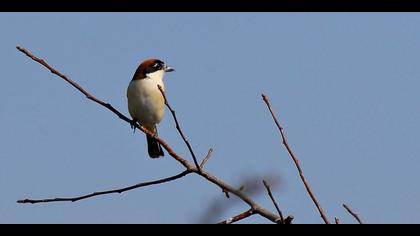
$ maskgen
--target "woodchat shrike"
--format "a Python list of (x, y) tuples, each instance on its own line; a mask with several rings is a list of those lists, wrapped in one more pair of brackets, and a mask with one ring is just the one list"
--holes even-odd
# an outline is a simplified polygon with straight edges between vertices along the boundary
[[(158, 87), (159, 84), (164, 92), (164, 87), (163, 78), (166, 72), (171, 72), (175, 70), (168, 66), (162, 61), (158, 59), (147, 59), (140, 64), (135, 73), (127, 89), (128, 109), (133, 121), (138, 122), (151, 132), (157, 133), (156, 125), (159, 124), (163, 117), (165, 107), (164, 98)], [(148, 153), (151, 158), (156, 158), (164, 156), (162, 148), (156, 139), (149, 135), (146, 135), (148, 148)]]

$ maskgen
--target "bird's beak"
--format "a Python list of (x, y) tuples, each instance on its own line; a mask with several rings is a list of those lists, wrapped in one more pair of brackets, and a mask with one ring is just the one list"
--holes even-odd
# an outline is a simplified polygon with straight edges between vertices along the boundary
[(165, 70), (164, 68), (165, 72), (170, 72), (175, 71), (175, 69), (169, 66), (165, 66)]
[(175, 69), (171, 67), (165, 65), (164, 71), (167, 72), (171, 72), (175, 71)]

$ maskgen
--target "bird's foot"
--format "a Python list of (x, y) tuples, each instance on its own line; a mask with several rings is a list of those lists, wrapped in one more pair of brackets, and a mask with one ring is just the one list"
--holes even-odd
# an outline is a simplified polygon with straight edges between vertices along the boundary
[(133, 119), (132, 121), (131, 119), (130, 126), (132, 130), (133, 128), (133, 133), (135, 133), (137, 122), (137, 121)]

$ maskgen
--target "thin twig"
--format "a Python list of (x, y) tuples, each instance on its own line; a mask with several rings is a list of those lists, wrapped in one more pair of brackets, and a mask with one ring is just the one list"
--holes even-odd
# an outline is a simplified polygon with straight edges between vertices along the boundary
[(60, 198), (38, 199), (40, 200), (33, 199), (29, 199), (19, 200), (16, 202), (21, 203), (29, 203), (33, 204), (37, 203), (60, 202), (74, 202), (89, 198), (95, 197), (96, 196), (109, 194), (116, 193), (122, 193), (131, 190), (147, 186), (153, 185), (160, 184), (178, 179), (192, 172), (186, 170), (176, 175), (166, 178), (153, 181), (145, 182), (122, 188), (110, 190), (98, 192), (93, 193), (75, 197)]
[(326, 224), (329, 224), (329, 221), (325, 213), (320, 204), (313, 193), (308, 182), (305, 177), (302, 169), (299, 163), (299, 161), (297, 157), (292, 150), (285, 135), (282, 127), (276, 117), (274, 113), (270, 103), (267, 96), (263, 94), (262, 93), (262, 97), (268, 108), (281, 135), (283, 144), (286, 148), (294, 163), (299, 173), (301, 179), (309, 195), (316, 206), (322, 218)]
[(348, 205), (344, 204), (343, 203), (343, 207), (357, 220), (359, 224), (363, 224), (363, 222), (357, 214), (355, 213), (354, 212)]
[(121, 119), (131, 124), (132, 120), (125, 116), (113, 107), (110, 104), (98, 99), (91, 94), (75, 82), (49, 65), (49, 64), (42, 59), (38, 58), (32, 54), (27, 50), (24, 48), (17, 46), (17, 49), (22, 52), (33, 60), (39, 63), (48, 69), (52, 73), (60, 77), (66, 81), (82, 93), (89, 99), (105, 107), (111, 111), (115, 114)]
[[(162, 138), (155, 136), (156, 139), (167, 152), (171, 156), (182, 165), (186, 168), (186, 171), (193, 172), (204, 178), (210, 182), (216, 185), (221, 189), (226, 192), (231, 193), (235, 195), (250, 206), (250, 207), (255, 213), (260, 215), (265, 218), (275, 223), (278, 217), (277, 215), (264, 208), (260, 206), (253, 200), (248, 196), (238, 189), (228, 184), (214, 176), (202, 170), (191, 164), (186, 160), (175, 152)], [(50, 66), (43, 60), (34, 56), (27, 50), (21, 47), (17, 47), (18, 50), (22, 52), (33, 60), (39, 63), (48, 69), (53, 73), (57, 75), (65, 80), (82, 93), (89, 99), (103, 106), (115, 114), (121, 119), (125, 121), (134, 127), (147, 134), (154, 136), (154, 134), (125, 116), (109, 104), (105, 102), (98, 99), (85, 90), (79, 85), (75, 82), (71, 80)]]
[(174, 109), (173, 110), (169, 103), (165, 93), (161, 86), (159, 85), (157, 85), (164, 98), (165, 104), (167, 106), (171, 113), (175, 122), (176, 126), (176, 128), (181, 136), (183, 140), (187, 146), (190, 153), (193, 159), (195, 165), (198, 171), (201, 171), (200, 165), (199, 165), (196, 157), (191, 145), (184, 134), (180, 126), (177, 118), (175, 113), (176, 113)]
[(279, 214), (280, 218), (280, 221), (283, 225), (284, 223), (284, 218), (282, 213), (271, 191), (271, 190), (270, 186), (266, 180), (263, 180), (263, 183), (268, 193), (268, 194), (276, 209)]
[(294, 218), (294, 216), (290, 215), (287, 217), (286, 218), (284, 221), (284, 224), (292, 224), (292, 222)]
[(246, 211), (234, 216), (222, 221), (217, 223), (218, 224), (231, 224), (233, 223), (241, 220), (251, 216), (255, 214), (257, 214), (251, 209), (250, 209)]
[(337, 224), (341, 224), (340, 219), (337, 217), (335, 217), (335, 223)]
[(200, 164), (200, 169), (203, 169), (204, 166), (211, 156), (212, 156), (213, 150), (214, 149), (210, 148), (206, 156), (202, 161)]

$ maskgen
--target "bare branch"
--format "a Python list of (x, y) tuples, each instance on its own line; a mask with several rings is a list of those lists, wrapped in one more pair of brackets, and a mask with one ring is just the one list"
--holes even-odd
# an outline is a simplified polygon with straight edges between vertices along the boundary
[(92, 95), (75, 82), (49, 65), (44, 60), (37, 57), (32, 54), (27, 50), (24, 48), (17, 46), (17, 49), (29, 57), (33, 60), (39, 63), (48, 69), (52, 73), (60, 77), (66, 81), (82, 93), (89, 99), (103, 106), (111, 111), (115, 114), (121, 119), (131, 124), (132, 120), (125, 116), (113, 107), (110, 104), (98, 99)]
[(353, 212), (353, 211), (348, 205), (344, 204), (343, 203), (343, 207), (357, 220), (359, 224), (363, 224), (363, 222), (357, 214)]
[(341, 224), (340, 219), (336, 217), (335, 218), (335, 223), (337, 224)]
[(157, 85), (164, 98), (165, 104), (167, 106), (171, 113), (176, 124), (176, 128), (181, 136), (183, 140), (187, 146), (192, 157), (195, 165), (198, 171), (201, 171), (201, 169), (198, 163), (197, 159), (193, 150), (189, 142), (183, 132), (179, 124), (178, 120), (176, 116), (175, 111), (170, 105), (167, 98), (165, 93), (160, 85)]
[(18, 50), (22, 52), (33, 60), (39, 63), (48, 69), (53, 73), (57, 75), (65, 80), (82, 93), (89, 99), (105, 107), (109, 110), (115, 114), (121, 119), (125, 121), (134, 127), (145, 133), (155, 137), (155, 138), (168, 153), (171, 156), (182, 165), (186, 168), (186, 171), (193, 172), (204, 178), (210, 182), (216, 185), (221, 189), (226, 192), (231, 193), (235, 195), (243, 201), (248, 204), (255, 213), (260, 215), (275, 223), (278, 217), (277, 215), (264, 208), (260, 206), (253, 200), (248, 196), (242, 192), (238, 189), (228, 184), (207, 172), (201, 170), (197, 168), (198, 164), (197, 162), (195, 166), (191, 164), (186, 160), (175, 152), (163, 139), (159, 137), (154, 134), (125, 116), (109, 104), (102, 101), (98, 99), (85, 90), (78, 84), (48, 65), (44, 60), (38, 58), (33, 55), (27, 50), (21, 47), (17, 47)]
[(274, 113), (270, 103), (267, 96), (263, 94), (262, 93), (262, 97), (268, 108), (277, 127), (279, 131), (282, 138), (282, 142), (284, 146), (285, 146), (295, 165), (299, 173), (301, 179), (309, 195), (316, 206), (322, 218), (326, 224), (329, 224), (329, 221), (320, 204), (313, 193), (308, 182), (305, 177), (302, 169), (299, 163), (299, 161), (297, 157), (292, 150), (285, 135), (282, 127), (276, 117)]
[(153, 185), (160, 184), (178, 179), (192, 172), (187, 170), (176, 175), (166, 178), (153, 181), (145, 182), (122, 188), (110, 190), (98, 192), (95, 192), (90, 194), (74, 197), (60, 198), (38, 199), (40, 200), (30, 199), (19, 200), (16, 202), (21, 203), (29, 203), (33, 204), (37, 203), (60, 202), (74, 202), (89, 198), (95, 197), (96, 196), (109, 194), (116, 193), (122, 193), (131, 190), (147, 186)]
[(268, 193), (268, 194), (276, 209), (279, 214), (280, 218), (280, 223), (283, 224), (284, 224), (284, 218), (282, 213), (273, 195), (272, 194), (271, 189), (267, 181), (265, 180), (263, 180), (263, 183)]
[(200, 164), (200, 169), (204, 169), (203, 168), (206, 163), (210, 158), (212, 156), (213, 150), (214, 149), (210, 148), (206, 156), (202, 161)]
[(251, 216), (255, 214), (255, 212), (251, 209), (250, 209), (246, 211), (234, 216), (220, 222), (217, 224), (231, 224), (238, 221), (242, 220)]
[(284, 219), (284, 224), (291, 224), (294, 218), (292, 215), (288, 215), (290, 216), (286, 217), (285, 221)]

